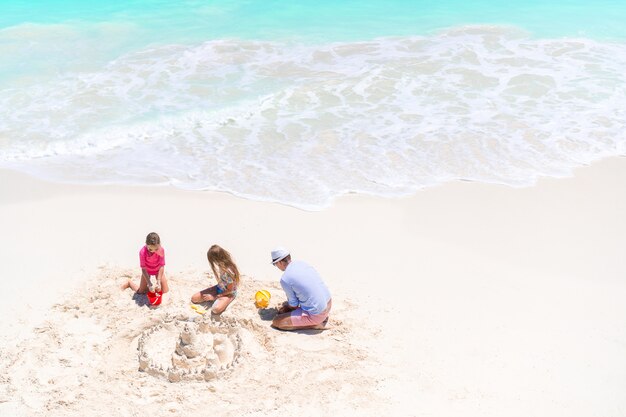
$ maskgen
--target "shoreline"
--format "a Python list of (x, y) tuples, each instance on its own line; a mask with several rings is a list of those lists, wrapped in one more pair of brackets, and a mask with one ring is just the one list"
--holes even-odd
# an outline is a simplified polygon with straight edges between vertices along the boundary
[[(313, 213), (277, 204), (244, 200), (222, 193), (187, 191), (157, 187), (90, 186), (48, 183), (14, 172), (0, 171), (0, 228), (7, 237), (0, 242), (6, 298), (0, 311), (5, 319), (0, 344), (6, 348), (32, 336), (32, 328), (45, 320), (52, 305), (72, 298), (84, 283), (95, 281), (104, 270), (110, 278), (115, 270), (137, 270), (137, 254), (148, 231), (158, 231), (166, 248), (167, 272), (182, 278), (199, 277), (208, 270), (205, 250), (216, 242), (232, 253), (243, 274), (256, 282), (276, 285), (281, 274), (269, 264), (269, 252), (275, 245), (287, 246), (295, 258), (309, 261), (323, 276), (338, 306), (337, 320), (360, 324), (345, 342), (379, 359), (379, 367), (367, 368), (368, 375), (380, 374), (375, 387), (391, 403), (371, 405), (400, 415), (431, 414), (496, 416), (505, 408), (515, 415), (619, 416), (626, 404), (619, 394), (626, 389), (626, 307), (619, 296), (625, 292), (626, 261), (622, 260), (626, 233), (626, 158), (614, 157), (576, 170), (573, 178), (543, 178), (535, 187), (521, 188), (459, 181), (423, 190), (408, 198), (385, 199), (356, 195), (341, 196), (330, 209)], [(279, 344), (294, 340), (282, 334), (275, 336)]]

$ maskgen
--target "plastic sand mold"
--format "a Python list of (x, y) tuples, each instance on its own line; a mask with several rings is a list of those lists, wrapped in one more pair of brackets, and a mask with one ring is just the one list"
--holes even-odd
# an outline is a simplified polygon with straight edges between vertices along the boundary
[(271, 298), (271, 294), (266, 290), (261, 290), (256, 292), (255, 297), (255, 306), (258, 308), (266, 308), (269, 306), (269, 302)]
[(197, 313), (202, 315), (206, 313), (207, 311), (205, 308), (199, 305), (193, 304), (191, 304), (190, 307)]
[(161, 305), (163, 292), (158, 291), (160, 292), (148, 292), (147, 295), (148, 300), (150, 305), (152, 306), (156, 306)]

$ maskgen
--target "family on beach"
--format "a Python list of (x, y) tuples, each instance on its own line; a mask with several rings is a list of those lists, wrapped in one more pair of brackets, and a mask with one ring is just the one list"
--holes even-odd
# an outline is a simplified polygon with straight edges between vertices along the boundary
[[(290, 252), (283, 248), (277, 248), (271, 251), (271, 263), (283, 272), (280, 282), (287, 299), (278, 309), (271, 326), (283, 330), (314, 329), (322, 329), (326, 326), (332, 305), (330, 292), (320, 276), (315, 269), (304, 261), (292, 260)], [(212, 315), (221, 315), (237, 296), (237, 289), (240, 283), (240, 273), (230, 253), (218, 245), (212, 245), (207, 252), (207, 258), (217, 284), (199, 291), (191, 296), (191, 302), (195, 304), (212, 301), (211, 311)], [(153, 232), (147, 235), (145, 244), (139, 252), (141, 272), (139, 285), (130, 279), (122, 285), (122, 289), (130, 288), (138, 294), (153, 293), (166, 294), (169, 290), (168, 280), (164, 272), (165, 262), (165, 254), (158, 234)]]

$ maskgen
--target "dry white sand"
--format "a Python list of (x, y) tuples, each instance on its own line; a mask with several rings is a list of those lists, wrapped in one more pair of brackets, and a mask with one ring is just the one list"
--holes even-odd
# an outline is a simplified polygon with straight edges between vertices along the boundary
[[(299, 415), (486, 416), (626, 416), (626, 262), (626, 158), (614, 158), (577, 170), (574, 178), (544, 179), (536, 187), (517, 189), (504, 186), (459, 182), (423, 191), (410, 198), (394, 200), (348, 196), (323, 212), (307, 212), (274, 204), (246, 201), (222, 194), (180, 191), (166, 188), (62, 185), (47, 183), (9, 172), (0, 172), (0, 261), (3, 302), (0, 306), (0, 416), (190, 415), (257, 416)], [(269, 264), (269, 250), (279, 244), (290, 248), (294, 257), (309, 261), (323, 275), (334, 296), (329, 331), (289, 333), (269, 329), (272, 310), (257, 312), (251, 299), (256, 289), (270, 289), (273, 305), (285, 299), (277, 283), (281, 272)], [(216, 242), (232, 252), (244, 276), (240, 297), (224, 314), (222, 324), (197, 323), (201, 317), (188, 308), (190, 294), (209, 284), (206, 249)], [(138, 276), (138, 251), (147, 232), (158, 231), (163, 239), (172, 291), (160, 309), (148, 309), (143, 298), (117, 288), (125, 275)], [(184, 375), (181, 382), (168, 382), (166, 369), (175, 353), (185, 323), (199, 341), (197, 349), (218, 356), (216, 376)], [(156, 366), (141, 371), (139, 346)], [(191, 359), (177, 363), (178, 369), (198, 369)]]

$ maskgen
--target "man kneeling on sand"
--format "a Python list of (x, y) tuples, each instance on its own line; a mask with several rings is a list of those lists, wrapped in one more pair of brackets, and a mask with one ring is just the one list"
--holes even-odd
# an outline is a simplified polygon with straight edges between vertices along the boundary
[(273, 264), (283, 272), (280, 282), (288, 300), (282, 305), (273, 321), (272, 327), (283, 330), (314, 329), (324, 329), (327, 323), (332, 304), (330, 293), (322, 279), (315, 269), (304, 261), (292, 261), (289, 251), (283, 248), (276, 248), (271, 253)]

